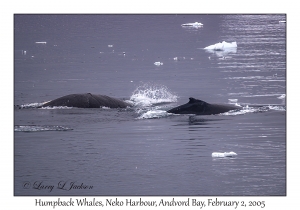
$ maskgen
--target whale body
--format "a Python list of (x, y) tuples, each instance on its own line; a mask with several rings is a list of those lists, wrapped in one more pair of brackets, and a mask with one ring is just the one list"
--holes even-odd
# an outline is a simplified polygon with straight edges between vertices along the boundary
[(97, 95), (89, 93), (85, 93), (83, 94), (72, 94), (61, 97), (48, 102), (38, 107), (39, 108), (44, 107), (65, 106), (69, 107), (86, 108), (99, 108), (103, 107), (116, 108), (125, 108), (132, 105), (121, 100), (104, 95)]
[(227, 112), (231, 110), (237, 110), (241, 109), (240, 107), (232, 105), (226, 105), (214, 104), (210, 104), (204, 101), (200, 100), (190, 97), (189, 100), (189, 102), (180, 106), (174, 108), (167, 111), (168, 113), (181, 114), (187, 114), (206, 115), (211, 115), (223, 113)]

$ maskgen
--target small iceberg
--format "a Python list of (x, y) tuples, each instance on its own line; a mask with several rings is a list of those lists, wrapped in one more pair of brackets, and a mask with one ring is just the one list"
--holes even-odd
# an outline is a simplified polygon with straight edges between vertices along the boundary
[[(227, 48), (222, 51), (218, 50), (220, 51), (215, 50), (207, 49), (205, 51), (214, 55), (220, 59), (223, 60), (225, 60), (233, 57), (227, 56), (230, 54), (236, 54), (237, 52), (237, 48)], [(209, 56), (208, 58), (211, 60), (213, 58)]]
[(221, 43), (217, 43), (204, 48), (204, 49), (208, 50), (221, 51), (225, 51), (226, 49), (233, 48), (237, 48), (237, 43), (235, 42), (228, 43), (224, 41)]
[(161, 62), (154, 62), (154, 65), (161, 66), (159, 65), (163, 65), (163, 63)]
[(203, 24), (199, 22), (194, 22), (196, 23), (189, 23), (181, 24), (182, 27), (195, 27), (196, 28), (203, 27)]
[(218, 152), (214, 152), (212, 153), (212, 157), (233, 157), (237, 155), (236, 153), (231, 151), (232, 152), (226, 152), (222, 153)]

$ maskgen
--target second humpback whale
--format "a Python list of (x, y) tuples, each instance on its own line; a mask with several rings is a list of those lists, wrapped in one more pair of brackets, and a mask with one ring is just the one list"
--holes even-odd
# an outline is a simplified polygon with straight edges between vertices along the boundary
[(89, 93), (86, 93), (82, 94), (72, 94), (61, 97), (45, 103), (37, 108), (45, 107), (64, 106), (70, 107), (85, 108), (99, 108), (103, 107), (116, 108), (125, 108), (132, 105), (124, 101), (104, 95), (97, 95)]
[(204, 101), (200, 100), (190, 97), (189, 100), (189, 102), (180, 106), (174, 108), (167, 111), (168, 113), (181, 114), (188, 114), (205, 115), (209, 115), (218, 114), (230, 111), (231, 110), (237, 110), (241, 109), (240, 107), (231, 105), (230, 105), (210, 104)]

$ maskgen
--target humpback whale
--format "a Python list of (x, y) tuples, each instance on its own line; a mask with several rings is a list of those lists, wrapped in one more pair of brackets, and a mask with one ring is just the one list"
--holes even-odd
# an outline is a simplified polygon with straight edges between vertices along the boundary
[(121, 100), (104, 95), (97, 95), (89, 93), (86, 93), (82, 94), (72, 94), (61, 97), (45, 103), (37, 108), (45, 107), (64, 106), (70, 107), (85, 108), (98, 108), (102, 107), (117, 108), (125, 108), (132, 105)]
[(167, 111), (168, 113), (181, 114), (188, 114), (205, 115), (209, 115), (218, 114), (230, 111), (231, 110), (236, 110), (241, 109), (240, 107), (232, 105), (224, 105), (214, 104), (210, 104), (204, 101), (200, 100), (190, 97), (189, 100), (189, 102), (180, 106), (174, 108)]

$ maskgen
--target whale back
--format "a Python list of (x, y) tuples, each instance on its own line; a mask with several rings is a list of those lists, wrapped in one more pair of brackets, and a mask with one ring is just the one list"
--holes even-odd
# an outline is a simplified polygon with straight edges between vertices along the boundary
[(46, 103), (41, 106), (42, 107), (66, 106), (68, 107), (87, 108), (98, 108), (102, 107), (117, 108), (125, 108), (130, 105), (130, 104), (118, 99), (113, 98), (105, 95), (95, 95), (90, 93), (87, 93), (83, 94), (72, 94), (61, 97)]
[(130, 104), (118, 99), (114, 98), (104, 95), (92, 95), (93, 99), (96, 101), (95, 105), (97, 106), (95, 107), (89, 107), (92, 108), (99, 108), (99, 106), (102, 107), (119, 108), (125, 108), (132, 105), (130, 105)]
[(179, 106), (167, 111), (168, 113), (181, 114), (190, 114), (203, 115), (207, 115), (218, 114), (230, 111), (231, 110), (239, 109), (239, 107), (228, 105), (210, 104), (204, 101), (197, 99), (191, 97), (190, 99), (189, 97), (189, 102), (180, 106)]

